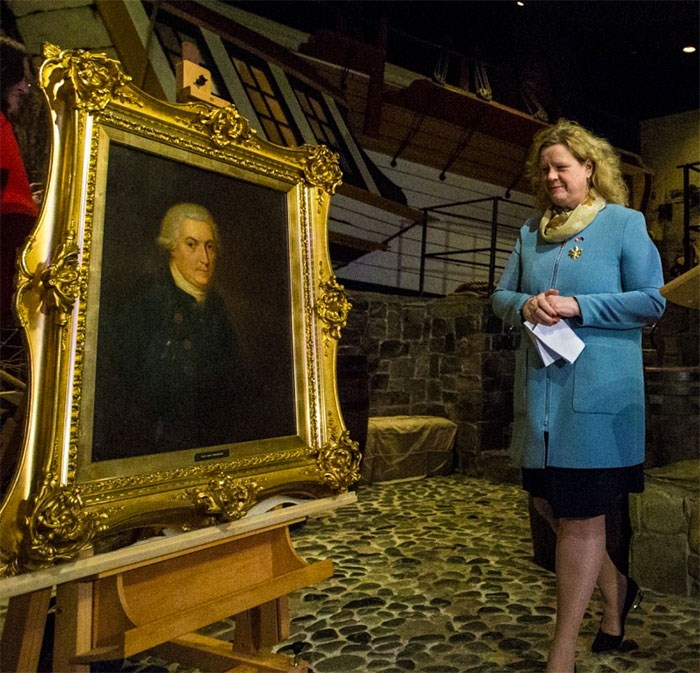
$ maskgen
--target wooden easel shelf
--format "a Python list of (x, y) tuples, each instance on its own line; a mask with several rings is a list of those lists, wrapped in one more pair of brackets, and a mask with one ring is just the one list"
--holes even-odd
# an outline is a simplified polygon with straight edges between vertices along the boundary
[[(326, 560), (308, 564), (295, 553), (288, 527), (309, 515), (355, 502), (354, 494), (314, 501), (263, 514), (223, 526), (158, 540), (28, 575), (34, 579), (32, 592), (20, 590), (27, 575), (0, 581), (0, 595), (11, 595), (0, 651), (0, 671), (36, 671), (52, 586), (56, 586), (56, 624), (53, 669), (61, 672), (89, 673), (90, 662), (125, 658), (149, 649), (208, 671), (228, 671), (232, 673), (305, 672), (308, 665), (271, 652), (269, 647), (288, 637), (287, 593), (319, 582), (332, 574), (332, 561)], [(231, 616), (237, 616), (233, 644), (198, 635), (192, 632)]]

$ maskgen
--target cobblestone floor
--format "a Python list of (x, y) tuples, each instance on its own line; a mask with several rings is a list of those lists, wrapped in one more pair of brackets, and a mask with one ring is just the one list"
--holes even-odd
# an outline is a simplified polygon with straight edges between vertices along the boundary
[[(497, 673), (501, 671), (542, 671), (554, 617), (555, 588), (553, 575), (533, 564), (526, 498), (519, 488), (454, 475), (424, 480), (359, 488), (357, 504), (338, 510), (326, 518), (312, 519), (293, 532), (297, 551), (308, 560), (333, 559), (335, 571), (332, 577), (320, 584), (296, 592), (290, 596), (291, 638), (276, 649), (289, 653), (294, 643), (303, 643), (303, 656), (315, 673)], [(622, 652), (595, 656), (588, 651), (599, 622), (599, 605), (596, 596), (587, 613), (579, 643), (578, 668), (579, 673), (700, 673), (700, 608), (696, 599), (664, 595), (647, 590), (641, 608), (630, 615)], [(125, 661), (121, 670), (137, 673), (161, 669), (176, 673), (194, 673), (192, 669), (146, 656), (138, 661)], [(231, 621), (214, 624), (207, 632), (220, 637), (231, 637)]]

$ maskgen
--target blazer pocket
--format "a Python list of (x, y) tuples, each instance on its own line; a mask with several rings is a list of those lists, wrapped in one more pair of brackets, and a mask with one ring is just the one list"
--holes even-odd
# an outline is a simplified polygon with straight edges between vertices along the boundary
[(641, 353), (635, 344), (623, 345), (595, 344), (586, 346), (574, 364), (573, 411), (587, 413), (618, 414), (631, 406), (638, 405), (643, 395), (643, 381), (641, 363)]

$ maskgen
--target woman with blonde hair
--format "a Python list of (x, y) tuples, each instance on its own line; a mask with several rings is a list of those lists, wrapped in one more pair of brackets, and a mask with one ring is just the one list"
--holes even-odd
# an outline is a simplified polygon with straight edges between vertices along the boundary
[[(532, 496), (535, 507), (550, 523), (556, 533), (557, 618), (546, 669), (547, 673), (569, 673), (575, 669), (576, 642), (582, 621), (596, 583), (603, 597), (603, 616), (592, 649), (595, 653), (613, 650), (622, 645), (626, 615), (642, 598), (637, 583), (618, 570), (607, 552), (605, 520), (630, 493), (644, 490), (644, 390), (641, 342), (642, 328), (661, 317), (666, 303), (658, 291), (664, 282), (659, 255), (647, 232), (643, 215), (627, 207), (627, 189), (621, 174), (620, 161), (610, 144), (572, 121), (561, 120), (535, 135), (526, 166), (541, 216), (525, 222), (491, 300), (496, 314), (523, 334), (516, 357), (512, 454), (522, 468), (523, 486)], [(546, 366), (526, 333), (526, 324), (552, 326), (564, 321), (585, 344), (574, 363), (561, 358)]]

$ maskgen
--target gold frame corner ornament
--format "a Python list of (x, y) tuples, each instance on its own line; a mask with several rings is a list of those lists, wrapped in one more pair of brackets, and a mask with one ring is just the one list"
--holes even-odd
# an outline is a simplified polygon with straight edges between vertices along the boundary
[(56, 95), (59, 90), (64, 88), (60, 84), (71, 83), (70, 89), (75, 97), (76, 109), (94, 112), (102, 110), (114, 99), (136, 103), (138, 98), (126, 89), (133, 79), (124, 72), (119, 62), (101, 53), (94, 53), (81, 49), (62, 50), (59, 46), (51, 43), (44, 43), (42, 53), (46, 59), (41, 70), (41, 85), (49, 95)]
[[(38, 221), (19, 255), (14, 305), (27, 343), (28, 368), (27, 417), (16, 472), (0, 504), (0, 574), (8, 577), (74, 559), (89, 548), (98, 553), (103, 539), (130, 528), (203, 525), (240, 518), (257, 502), (273, 494), (291, 493), (298, 497), (323, 497), (346, 489), (359, 478), (360, 451), (345, 429), (337, 395), (335, 359), (337, 342), (351, 306), (332, 272), (318, 275), (316, 269), (331, 269), (326, 230), (331, 197), (343, 179), (337, 155), (324, 146), (280, 147), (260, 137), (233, 104), (221, 107), (204, 102), (174, 103), (158, 100), (139, 90), (118, 61), (103, 55), (46, 44), (38, 81), (50, 111), (52, 147), (46, 196)], [(167, 166), (171, 177), (221, 183), (224, 188), (208, 196), (210, 203), (229, 212), (226, 198), (253, 193), (246, 212), (261, 211), (285, 242), (274, 262), (283, 280), (284, 298), (271, 311), (289, 329), (282, 430), (269, 433), (267, 427), (257, 435), (193, 447), (168, 447), (142, 455), (140, 440), (127, 453), (117, 441), (106, 456), (95, 449), (99, 363), (98, 333), (103, 329), (103, 282), (125, 259), (114, 253), (106, 259), (107, 242), (143, 226), (140, 240), (153, 240), (139, 212), (140, 202), (122, 204), (115, 195), (127, 193), (111, 187), (123, 159)], [(257, 281), (240, 287), (253, 306), (261, 287)], [(142, 198), (159, 205), (174, 197), (156, 192)], [(111, 212), (109, 199), (119, 203), (119, 219)], [(100, 410), (110, 409), (103, 394)]]
[(90, 547), (98, 534), (107, 530), (107, 512), (87, 512), (79, 487), (61, 484), (55, 474), (47, 474), (40, 490), (27, 504), (27, 514), (23, 519), (23, 527), (26, 531), (27, 540), (26, 551), (26, 566), (39, 568), (60, 560), (69, 560), (75, 557), (82, 551)]
[(342, 172), (339, 165), (339, 155), (333, 152), (323, 145), (317, 146), (311, 146), (307, 145), (303, 147), (306, 151), (306, 159), (304, 169), (305, 178), (308, 184), (319, 187), (330, 195), (334, 194), (337, 188), (342, 182)]

